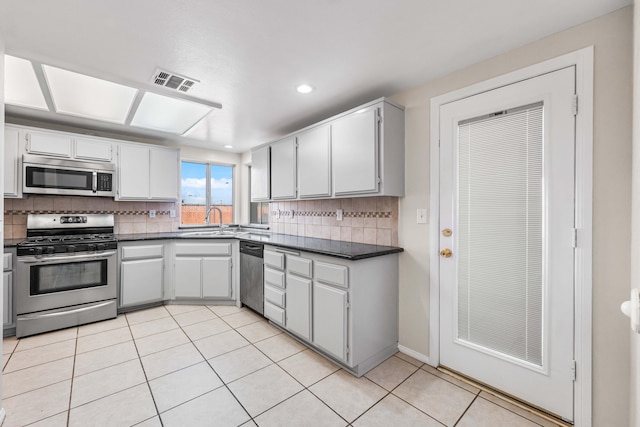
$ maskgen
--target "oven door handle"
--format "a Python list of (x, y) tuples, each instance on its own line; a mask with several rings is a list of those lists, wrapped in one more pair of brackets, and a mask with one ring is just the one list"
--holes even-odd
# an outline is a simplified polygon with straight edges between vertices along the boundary
[(44, 263), (48, 263), (62, 261), (80, 261), (96, 259), (103, 259), (107, 258), (116, 254), (116, 251), (109, 251), (97, 254), (77, 255), (73, 255), (57, 257), (50, 257), (38, 258), (30, 256), (26, 257), (18, 257), (18, 262), (22, 262), (26, 264)]

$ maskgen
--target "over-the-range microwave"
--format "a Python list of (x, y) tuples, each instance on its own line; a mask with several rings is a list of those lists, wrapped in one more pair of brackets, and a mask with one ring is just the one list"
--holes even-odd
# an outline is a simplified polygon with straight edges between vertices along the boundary
[(30, 194), (65, 195), (91, 196), (114, 197), (114, 178), (115, 168), (113, 164), (107, 163), (94, 163), (29, 155), (24, 154), (23, 159), (23, 193)]

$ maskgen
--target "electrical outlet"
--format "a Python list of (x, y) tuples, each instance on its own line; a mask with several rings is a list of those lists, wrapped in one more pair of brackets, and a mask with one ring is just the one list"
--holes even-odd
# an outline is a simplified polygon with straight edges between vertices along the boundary
[(417, 209), (417, 223), (420, 224), (426, 224), (427, 222), (427, 209), (424, 209), (421, 208)]
[(171, 218), (175, 218), (176, 216), (176, 211), (175, 209), (171, 209), (170, 212), (170, 216)]
[(156, 210), (149, 210), (149, 217), (151, 218), (155, 218), (156, 216)]
[(342, 221), (343, 219), (343, 210), (341, 209), (337, 209), (336, 214), (336, 220), (338, 221)]

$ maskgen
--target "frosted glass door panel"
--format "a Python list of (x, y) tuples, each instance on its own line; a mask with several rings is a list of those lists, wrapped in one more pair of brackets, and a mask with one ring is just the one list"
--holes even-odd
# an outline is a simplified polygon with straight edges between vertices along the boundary
[(458, 128), (458, 159), (459, 171), (457, 187), (458, 228), (458, 287), (457, 291), (458, 339), (538, 365), (542, 365), (543, 225), (543, 105), (538, 104), (499, 114), (461, 122)]

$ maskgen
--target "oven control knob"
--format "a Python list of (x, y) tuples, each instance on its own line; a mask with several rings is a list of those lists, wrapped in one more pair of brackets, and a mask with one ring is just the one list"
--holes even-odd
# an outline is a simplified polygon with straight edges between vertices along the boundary
[(72, 253), (75, 252), (75, 246), (73, 245), (68, 245), (66, 249), (68, 253)]
[(101, 243), (99, 243), (95, 246), (97, 247), (97, 251), (101, 252), (105, 250), (106, 247), (105, 244)]
[(43, 251), (42, 247), (35, 247), (37, 248), (33, 248), (32, 250), (35, 256), (42, 256), (43, 252)]
[(87, 250), (91, 252), (95, 251), (96, 249), (96, 245), (94, 244), (88, 244), (87, 246)]
[(47, 246), (45, 249), (46, 253), (49, 254), (54, 254), (55, 252), (55, 248), (52, 246)]

